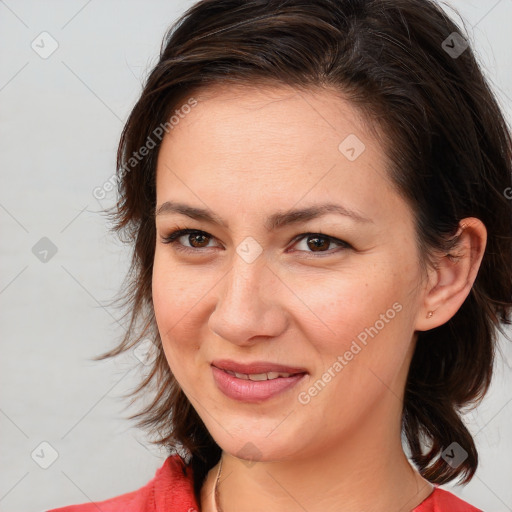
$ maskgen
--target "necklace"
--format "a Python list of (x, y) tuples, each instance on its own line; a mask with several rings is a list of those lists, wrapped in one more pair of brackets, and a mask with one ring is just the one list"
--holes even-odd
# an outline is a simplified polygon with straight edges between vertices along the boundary
[(217, 485), (220, 477), (222, 466), (222, 457), (221, 457), (218, 471), (214, 487), (214, 501), (215, 511), (218, 512), (223, 512), (223, 511), (219, 504), (219, 493)]
[[(219, 501), (219, 496), (218, 483), (220, 478), (222, 466), (222, 456), (221, 456), (218, 470), (214, 486), (213, 495), (214, 496), (213, 503), (214, 511), (217, 512), (223, 512), (223, 510), (220, 506)], [(430, 488), (435, 490), (435, 488), (431, 483), (429, 486)]]

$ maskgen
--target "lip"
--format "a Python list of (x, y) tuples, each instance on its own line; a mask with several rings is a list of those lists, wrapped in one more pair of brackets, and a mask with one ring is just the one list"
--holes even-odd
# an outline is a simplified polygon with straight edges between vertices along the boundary
[[(223, 360), (221, 361), (215, 361), (211, 365), (213, 375), (216, 385), (221, 392), (228, 397), (238, 401), (252, 403), (262, 402), (278, 395), (295, 386), (305, 378), (308, 372), (301, 368), (293, 367), (265, 362), (258, 362), (247, 364), (236, 363), (233, 361)], [(226, 370), (238, 373), (251, 374), (273, 372), (293, 373), (290, 377), (279, 377), (271, 380), (255, 381), (239, 378), (226, 372)], [(220, 368), (216, 365), (223, 366)]]
[(260, 361), (249, 363), (240, 363), (230, 360), (225, 359), (221, 360), (215, 360), (210, 364), (218, 369), (232, 371), (237, 373), (250, 374), (266, 373), (271, 372), (292, 373), (296, 374), (301, 373), (308, 373), (306, 369), (301, 367), (295, 367), (287, 366), (275, 363)]

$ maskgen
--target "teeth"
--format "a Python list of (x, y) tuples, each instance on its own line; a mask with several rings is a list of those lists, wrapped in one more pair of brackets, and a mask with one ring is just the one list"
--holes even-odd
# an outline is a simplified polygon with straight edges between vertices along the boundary
[(266, 373), (261, 373), (259, 374), (252, 374), (248, 376), (250, 380), (255, 381), (261, 381), (268, 380), (268, 377)]
[(275, 372), (271, 372), (256, 374), (246, 374), (225, 370), (227, 373), (240, 379), (255, 381), (259, 381), (270, 380), (275, 379), (279, 377), (289, 377), (294, 374), (289, 373)]

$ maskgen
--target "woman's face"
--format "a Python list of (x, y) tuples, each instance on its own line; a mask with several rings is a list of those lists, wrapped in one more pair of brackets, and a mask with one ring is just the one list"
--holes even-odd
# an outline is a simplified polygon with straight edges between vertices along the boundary
[[(195, 97), (198, 105), (183, 110), (180, 119), (162, 142), (157, 165), (157, 234), (153, 278), (153, 304), (165, 354), (173, 374), (217, 443), (225, 451), (242, 458), (268, 460), (305, 457), (342, 444), (356, 429), (370, 434), (390, 424), (399, 425), (403, 389), (412, 352), (423, 292), (412, 212), (388, 181), (384, 149), (369, 135), (353, 107), (330, 91), (299, 93), (289, 88), (255, 89), (240, 87), (206, 89)], [(265, 365), (237, 373), (258, 374), (249, 380), (231, 375), (211, 365), (224, 366), (222, 359), (243, 365), (262, 361)], [(273, 364), (283, 365), (303, 374), (261, 381)], [(171, 244), (164, 239), (180, 228), (200, 232), (180, 234)], [(178, 203), (189, 208), (189, 215), (175, 207)]]

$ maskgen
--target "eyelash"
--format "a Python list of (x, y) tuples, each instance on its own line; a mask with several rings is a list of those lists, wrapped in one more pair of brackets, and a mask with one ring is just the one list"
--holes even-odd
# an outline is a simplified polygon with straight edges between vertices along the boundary
[[(178, 229), (174, 231), (167, 236), (161, 237), (162, 243), (174, 245), (176, 250), (187, 253), (196, 253), (205, 249), (209, 247), (201, 248), (190, 248), (178, 243), (178, 239), (187, 234), (199, 234), (204, 235), (209, 238), (214, 238), (213, 236), (206, 232), (200, 230), (184, 228), (185, 229)], [(304, 233), (299, 235), (292, 240), (294, 244), (305, 238), (318, 236), (317, 237), (328, 240), (340, 246), (339, 249), (344, 250), (353, 248), (350, 244), (344, 241), (319, 232), (313, 233)], [(317, 257), (317, 255), (332, 255), (334, 252), (326, 251), (319, 251), (315, 253), (314, 251), (298, 251), (313, 254)]]

